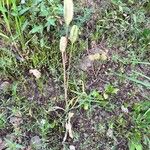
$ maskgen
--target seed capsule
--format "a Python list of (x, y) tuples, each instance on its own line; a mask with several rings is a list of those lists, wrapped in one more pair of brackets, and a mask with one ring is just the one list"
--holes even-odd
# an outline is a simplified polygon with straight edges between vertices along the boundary
[(60, 45), (60, 50), (61, 52), (65, 52), (67, 45), (67, 38), (64, 36), (62, 36), (60, 40), (60, 44), (59, 47)]

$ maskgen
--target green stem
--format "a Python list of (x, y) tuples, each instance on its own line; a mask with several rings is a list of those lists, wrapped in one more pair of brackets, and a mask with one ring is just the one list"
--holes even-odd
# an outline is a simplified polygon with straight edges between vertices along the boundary
[(69, 31), (69, 26), (66, 26), (66, 36), (68, 39)]

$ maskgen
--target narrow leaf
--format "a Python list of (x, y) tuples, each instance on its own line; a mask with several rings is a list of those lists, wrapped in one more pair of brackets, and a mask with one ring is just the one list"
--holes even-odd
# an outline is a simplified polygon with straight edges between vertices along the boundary
[(0, 33), (0, 37), (1, 36), (4, 38), (9, 39), (9, 37), (2, 33)]

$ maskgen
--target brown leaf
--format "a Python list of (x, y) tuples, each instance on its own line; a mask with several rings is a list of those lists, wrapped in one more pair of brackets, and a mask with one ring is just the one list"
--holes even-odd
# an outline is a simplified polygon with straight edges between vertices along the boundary
[(73, 139), (73, 135), (71, 121), (70, 123), (72, 116), (73, 118), (74, 113), (69, 112), (68, 117), (68, 121), (66, 123), (66, 127), (65, 125), (66, 130), (65, 135), (63, 139), (63, 144), (65, 142), (67, 138), (67, 134), (69, 134), (69, 137)]
[(40, 71), (39, 71), (36, 69), (31, 69), (30, 68), (29, 73), (32, 74), (38, 79), (42, 76), (41, 75)]
[(96, 54), (89, 55), (89, 59), (92, 61), (101, 59), (100, 58), (100, 54), (98, 53), (94, 53)]

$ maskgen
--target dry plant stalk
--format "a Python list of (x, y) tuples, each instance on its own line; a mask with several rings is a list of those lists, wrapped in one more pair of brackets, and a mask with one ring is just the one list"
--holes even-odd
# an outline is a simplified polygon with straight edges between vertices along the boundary
[[(64, 86), (64, 95), (66, 96), (64, 96), (66, 104), (66, 110), (68, 111), (69, 106), (67, 98), (68, 91), (68, 87), (69, 73), (67, 75), (66, 66), (66, 51), (68, 39), (68, 32), (69, 26), (73, 18), (73, 0), (64, 0), (64, 18), (66, 26), (66, 36), (62, 36), (60, 40), (60, 45), (59, 45), (62, 56), (63, 70)], [(71, 29), (71, 30), (70, 34), (69, 39), (71, 42), (71, 51), (69, 55), (69, 64), (68, 71), (70, 70), (70, 66), (72, 51), (74, 42), (77, 40), (78, 34), (78, 28), (75, 24)], [(68, 137), (73, 138), (72, 130), (71, 125), (71, 124), (70, 120), (73, 115), (74, 114), (69, 112), (68, 115), (68, 121), (66, 123), (66, 127), (65, 125), (66, 130), (65, 137), (64, 135), (63, 144), (67, 138), (68, 133), (69, 135), (70, 136)]]
[(66, 38), (65, 36), (61, 37), (60, 42), (60, 50), (62, 54), (63, 71), (64, 85), (64, 91), (65, 97), (66, 107), (68, 106), (67, 97), (68, 83), (68, 79), (66, 73), (67, 75), (66, 70), (66, 51), (65, 53), (67, 45), (67, 44), (68, 28), (73, 18), (73, 0), (64, 0), (64, 17), (65, 23), (67, 27), (66, 30)]
[[(66, 36), (62, 36), (60, 40), (60, 50), (62, 54), (63, 71), (64, 85), (64, 90), (66, 105), (66, 107), (68, 107), (67, 96), (68, 87), (69, 73), (67, 75), (66, 66), (66, 50), (68, 38), (68, 29), (71, 22), (73, 18), (73, 0), (64, 0), (64, 18), (67, 29), (66, 27)], [(69, 39), (71, 42), (71, 51), (69, 55), (69, 64), (68, 71), (70, 70), (70, 66), (72, 54), (73, 45), (76, 40), (77, 40), (78, 36), (78, 26), (74, 25), (73, 25), (71, 29)]]
[(64, 83), (64, 90), (65, 98), (66, 106), (68, 102), (67, 101), (67, 85), (66, 70), (66, 54), (65, 50), (66, 52), (67, 43), (67, 39), (64, 35), (63, 37), (61, 37), (60, 41), (60, 45), (59, 46), (62, 56), (63, 69)]

